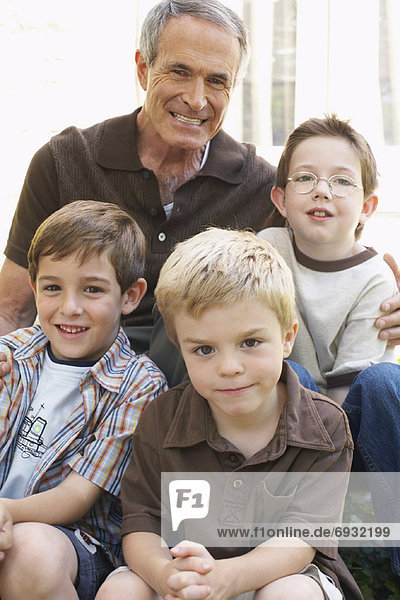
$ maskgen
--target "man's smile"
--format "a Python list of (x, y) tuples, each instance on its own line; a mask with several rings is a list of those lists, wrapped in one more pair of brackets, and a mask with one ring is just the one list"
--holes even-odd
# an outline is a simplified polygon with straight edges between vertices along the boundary
[(179, 113), (171, 112), (170, 114), (177, 120), (182, 122), (191, 124), (196, 125), (200, 125), (207, 119), (191, 118), (187, 117)]

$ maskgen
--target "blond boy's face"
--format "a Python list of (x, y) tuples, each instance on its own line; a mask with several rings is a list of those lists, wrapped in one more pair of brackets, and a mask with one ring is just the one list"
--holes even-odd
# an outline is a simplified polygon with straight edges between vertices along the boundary
[[(296, 243), (302, 252), (309, 256), (323, 260), (334, 260), (348, 257), (359, 250), (355, 241), (355, 230), (359, 222), (365, 222), (374, 211), (376, 206), (376, 197), (364, 198), (364, 190), (356, 187), (348, 197), (333, 196), (326, 181), (319, 181), (312, 192), (305, 194), (296, 193), (289, 181), (284, 191), (274, 191), (273, 198), (280, 211), (287, 219), (295, 234)], [(362, 187), (361, 165), (358, 154), (346, 139), (339, 137), (315, 136), (302, 141), (294, 150), (290, 164), (289, 177), (298, 172), (310, 172), (318, 177), (329, 178), (333, 175), (345, 175), (351, 177), (355, 183)]]
[(176, 316), (174, 324), (181, 352), (185, 361), (190, 379), (197, 392), (207, 400), (217, 424), (226, 421), (232, 422), (238, 425), (257, 421), (271, 410), (269, 403), (276, 401), (276, 387), (282, 370), (282, 360), (290, 354), (295, 335), (294, 330), (282, 333), (277, 317), (265, 302), (243, 301), (230, 306), (214, 305), (204, 311), (199, 318), (193, 318), (183, 311)]
[(42, 328), (50, 343), (53, 354), (58, 360), (73, 361), (94, 361), (100, 358), (112, 344), (118, 332), (121, 314), (126, 314), (133, 310), (129, 292), (122, 294), (114, 268), (111, 264), (106, 253), (93, 257), (80, 264), (75, 254), (60, 260), (55, 260), (50, 256), (42, 256), (39, 261), (36, 284), (33, 288), (35, 295), (39, 320)]

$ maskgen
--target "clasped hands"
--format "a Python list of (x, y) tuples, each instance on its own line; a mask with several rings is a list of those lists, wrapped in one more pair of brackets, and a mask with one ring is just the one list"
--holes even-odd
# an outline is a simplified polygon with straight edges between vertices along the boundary
[(164, 570), (163, 577), (169, 591), (164, 596), (165, 600), (215, 600), (226, 600), (231, 597), (227, 575), (224, 571), (225, 560), (215, 560), (202, 544), (187, 541), (183, 541), (170, 550), (173, 560), (168, 562)]

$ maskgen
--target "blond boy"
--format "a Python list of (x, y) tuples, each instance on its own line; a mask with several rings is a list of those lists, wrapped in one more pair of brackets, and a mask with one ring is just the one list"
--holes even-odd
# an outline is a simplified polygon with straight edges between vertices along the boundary
[[(161, 474), (165, 472), (231, 472), (240, 480), (241, 472), (349, 472), (352, 458), (352, 444), (345, 415), (340, 407), (326, 398), (303, 388), (294, 372), (283, 360), (290, 354), (297, 330), (293, 283), (289, 269), (271, 246), (251, 233), (213, 228), (179, 244), (162, 268), (156, 291), (157, 302), (169, 335), (183, 355), (190, 379), (164, 394), (147, 408), (134, 434), (132, 459), (122, 484), (124, 556), (134, 573), (123, 574), (131, 598), (152, 599), (157, 594), (168, 600), (191, 598), (206, 599), (253, 598), (260, 600), (280, 598), (317, 600), (342, 598), (338, 578), (335, 585), (324, 573), (344, 574), (345, 566), (338, 560), (336, 548), (316, 549), (304, 542), (294, 544), (292, 539), (268, 539), (255, 548), (207, 548), (193, 540), (182, 541), (169, 550), (162, 545), (160, 509)], [(325, 510), (330, 499), (322, 498), (319, 510)], [(361, 598), (353, 581), (353, 598)], [(288, 511), (293, 510), (290, 499), (286, 498)], [(344, 497), (336, 499), (341, 506)]]
[(10, 360), (11, 370), (0, 393), (1, 434), (0, 439), (0, 594), (2, 598), (21, 598), (57, 600), (92, 600), (103, 579), (122, 559), (120, 543), (120, 482), (131, 453), (131, 434), (144, 407), (166, 387), (163, 375), (148, 358), (135, 356), (120, 325), (121, 315), (129, 314), (137, 307), (147, 287), (142, 275), (144, 266), (144, 237), (134, 220), (113, 204), (83, 201), (69, 204), (52, 215), (40, 226), (33, 239), (29, 253), (29, 273), (37, 307), (40, 325), (17, 331), (0, 339), (0, 346)]

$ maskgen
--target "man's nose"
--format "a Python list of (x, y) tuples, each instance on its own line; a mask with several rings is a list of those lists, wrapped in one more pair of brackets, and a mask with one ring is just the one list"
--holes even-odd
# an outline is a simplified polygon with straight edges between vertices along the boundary
[(183, 101), (194, 111), (199, 112), (206, 106), (207, 102), (205, 91), (205, 84), (202, 78), (193, 78), (187, 83), (187, 87), (182, 97)]

